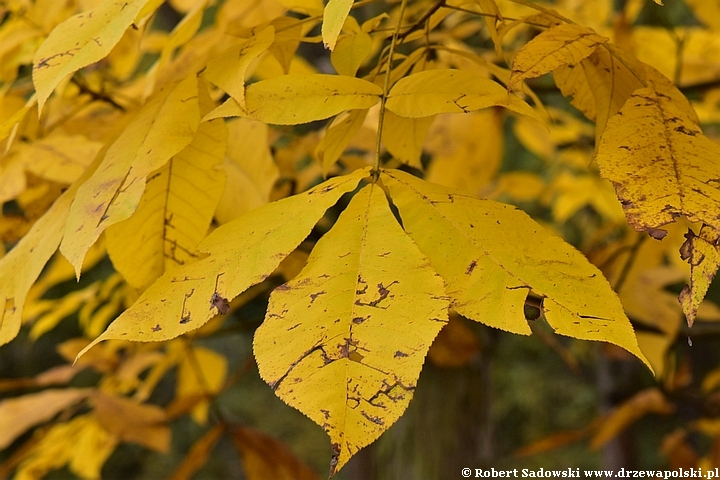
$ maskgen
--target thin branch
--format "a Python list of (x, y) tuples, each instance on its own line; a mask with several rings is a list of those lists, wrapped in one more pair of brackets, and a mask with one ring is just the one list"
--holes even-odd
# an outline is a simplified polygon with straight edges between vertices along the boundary
[(185, 344), (185, 348), (191, 367), (201, 389), (204, 398), (208, 399), (209, 405), (211, 409), (220, 423), (229, 424), (229, 422), (217, 405), (216, 400), (217, 394), (212, 392), (193, 349), (190, 340), (186, 339)]
[(375, 154), (375, 160), (373, 170), (375, 178), (379, 175), (380, 153), (382, 142), (382, 136), (385, 114), (385, 107), (390, 86), (390, 80), (392, 69), (392, 62), (395, 49), (399, 36), (399, 32), (407, 5), (407, 0), (402, 0), (399, 16), (389, 49), (382, 96), (381, 98)]
[(647, 235), (640, 234), (632, 246), (630, 250), (628, 259), (623, 266), (623, 268), (614, 286), (614, 291), (619, 292), (627, 279), (629, 272), (635, 261), (638, 252), (641, 245), (645, 242), (648, 237)]
[(122, 112), (126, 112), (126, 108), (118, 103), (113, 99), (106, 94), (102, 92), (97, 92), (92, 89), (85, 83), (75, 76), (71, 77), (71, 82), (79, 88), (81, 93), (90, 95), (93, 100), (107, 103), (111, 105)]
[[(405, 31), (401, 34), (398, 34), (399, 28), (396, 28), (396, 38), (401, 42), (411, 33), (415, 31), (424, 26), (431, 16), (438, 11), (441, 7), (445, 6), (445, 0), (440, 0), (430, 8), (423, 16)], [(402, 16), (404, 12), (404, 7), (401, 7), (401, 18), (398, 23), (398, 27), (402, 20)]]
[(576, 24), (572, 20), (567, 18), (552, 10), (542, 6), (538, 4), (532, 3), (526, 0), (509, 0), (516, 3), (538, 11), (542, 12), (563, 22), (571, 24)]

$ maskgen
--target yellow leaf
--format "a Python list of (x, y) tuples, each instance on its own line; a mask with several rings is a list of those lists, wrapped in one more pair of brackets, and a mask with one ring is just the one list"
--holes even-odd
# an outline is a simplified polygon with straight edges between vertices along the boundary
[(670, 81), (659, 76), (649, 75), (647, 79), (648, 87), (635, 91), (618, 113), (609, 120), (598, 147), (597, 160), (602, 176), (612, 181), (626, 214), (629, 224), (639, 231), (646, 231), (658, 239), (666, 233), (658, 228), (672, 222), (679, 216), (685, 216), (690, 222), (703, 222), (720, 231), (720, 179), (720, 147), (702, 134), (693, 107)]
[[(158, 85), (155, 81), (164, 71), (166, 66), (169, 64), (176, 49), (192, 40), (195, 35), (201, 27), (206, 4), (209, 0), (204, 0), (196, 2), (191, 11), (188, 12), (173, 29), (168, 36), (166, 41), (160, 53), (160, 56), (150, 74), (151, 80), (147, 88), (154, 87)], [(175, 78), (166, 76), (161, 79), (165, 81), (171, 81)]]
[(75, 268), (78, 278), (85, 253), (107, 227), (128, 218), (135, 212), (145, 187), (147, 175), (161, 167), (173, 156), (181, 151), (195, 138), (199, 122), (197, 78), (193, 74), (180, 83), (162, 90), (138, 114), (110, 147), (97, 170), (79, 189), (70, 211), (63, 241), (60, 250)]
[(496, 54), (500, 57), (502, 57), (502, 40), (498, 32), (497, 25), (502, 23), (503, 21), (502, 15), (497, 5), (494, 0), (476, 0), (476, 5), (480, 10), (483, 13), (487, 15), (484, 19), (489, 33), (495, 47)]
[(720, 252), (718, 246), (720, 242), (720, 235), (717, 230), (704, 225), (697, 236), (690, 228), (685, 236), (686, 240), (680, 248), (681, 258), (689, 263), (691, 267), (691, 276), (690, 285), (686, 285), (680, 293), (679, 299), (689, 327), (693, 325), (698, 309), (710, 286), (712, 280), (720, 265)]
[(302, 194), (268, 204), (218, 228), (198, 246), (198, 251), (209, 253), (209, 257), (165, 274), (146, 290), (138, 300), (112, 323), (105, 332), (82, 351), (79, 356), (101, 341), (111, 339), (146, 341), (158, 341), (170, 339), (200, 327), (219, 312), (213, 301), (219, 299), (231, 300), (251, 286), (261, 282), (275, 270), (282, 259), (297, 247), (308, 235), (317, 221), (342, 195), (355, 189), (359, 181), (367, 175), (367, 169), (346, 176), (333, 178)]
[(482, 189), (487, 186), (498, 170), (502, 162), (504, 150), (503, 115), (493, 108), (466, 115), (455, 115), (442, 117), (436, 121), (429, 133), (426, 148), (434, 157), (427, 171), (427, 181), (459, 189), (469, 194), (479, 194)]
[(72, 443), (71, 452), (71, 457), (68, 466), (69, 470), (79, 477), (86, 479), (94, 479), (101, 478), (101, 471), (105, 462), (116, 448), (118, 441), (117, 437), (105, 429), (97, 419), (90, 417), (76, 440)]
[(279, 441), (256, 430), (245, 427), (236, 427), (232, 433), (232, 439), (241, 457), (245, 474), (248, 480), (319, 480), (319, 476), (297, 458), (289, 448)]
[(59, 133), (55, 133), (29, 144), (24, 145), (18, 153), (19, 157), (29, 171), (36, 175), (49, 180), (61, 183), (69, 184), (77, 180), (92, 162), (102, 147), (102, 143), (91, 140), (81, 135), (67, 135)]
[(388, 187), (393, 201), (399, 210), (403, 226), (447, 283), (453, 308), (463, 316), (512, 333), (531, 334), (523, 310), (526, 297), (530, 291), (542, 297), (544, 317), (557, 333), (581, 339), (604, 341), (620, 346), (647, 363), (637, 345), (632, 327), (617, 296), (599, 270), (580, 253), (560, 238), (548, 233), (522, 212), (513, 207), (488, 200), (481, 200), (454, 190), (429, 183), (397, 170), (386, 170), (381, 178)]
[(117, 439), (101, 427), (93, 416), (84, 415), (73, 418), (70, 422), (53, 425), (47, 433), (32, 450), (18, 468), (14, 478), (22, 480), (36, 480), (43, 477), (50, 471), (68, 465), (70, 471), (81, 478), (92, 479), (101, 478), (101, 469), (107, 459), (114, 450), (117, 444)]
[(331, 230), (321, 238), (311, 252), (307, 265), (297, 277), (276, 289), (271, 295), (265, 321), (255, 332), (254, 351), (260, 374), (280, 398), (312, 419), (329, 434), (333, 447), (330, 476), (334, 475), (357, 451), (373, 442), (401, 416), (411, 399), (428, 348), (447, 319), (447, 301), (442, 280), (398, 224), (381, 189), (373, 183), (356, 194)]
[(465, 113), (492, 106), (501, 106), (528, 116), (536, 116), (531, 107), (511, 93), (499, 84), (476, 73), (464, 70), (436, 69), (421, 72), (403, 78), (396, 83), (390, 91), (386, 105), (389, 110), (400, 116), (414, 118), (430, 116), (441, 113)]
[(290, 72), (291, 65), (296, 57), (296, 53), (304, 34), (305, 28), (312, 28), (314, 23), (307, 24), (296, 18), (284, 17), (273, 19), (272, 24), (276, 32), (275, 40), (270, 51), (281, 67), (283, 74), (294, 73), (299, 72)]
[(241, 107), (245, 108), (245, 77), (249, 66), (272, 45), (275, 35), (275, 30), (271, 25), (260, 31), (255, 35), (241, 43), (226, 50), (216, 58), (209, 62), (204, 74), (205, 78), (228, 93)]
[(270, 124), (294, 125), (325, 119), (347, 110), (370, 108), (378, 102), (383, 89), (365, 80), (352, 77), (320, 74), (306, 75), (295, 75), (291, 74), (272, 78), (252, 84), (246, 90), (247, 117)]
[(586, 117), (596, 122), (596, 142), (600, 139), (609, 118), (616, 114), (635, 90), (642, 88), (645, 75), (645, 68), (632, 56), (615, 47), (611, 49), (603, 48), (597, 49), (587, 58), (581, 62), (582, 67), (567, 65), (562, 66), (555, 70), (554, 77), (564, 96), (574, 96), (572, 104), (584, 113)]
[(55, 203), (33, 226), (17, 245), (6, 255), (0, 259), (0, 345), (7, 343), (17, 335), (20, 328), (23, 309), (28, 292), (50, 258), (55, 253), (61, 240), (71, 203), (77, 190), (75, 184), (55, 201)]
[(268, 139), (269, 129), (267, 125), (253, 120), (241, 118), (236, 120), (227, 122), (228, 135), (228, 147), (224, 164), (227, 181), (215, 214), (216, 218), (221, 224), (229, 222), (253, 209), (268, 203), (271, 192), (275, 183), (279, 177), (279, 169), (274, 163)]
[(556, 68), (553, 72), (553, 77), (556, 84), (564, 96), (568, 97), (572, 97), (571, 104), (585, 115), (589, 119), (594, 121), (596, 117), (595, 102), (595, 97), (592, 90), (589, 88), (588, 81), (585, 76), (582, 62), (578, 65), (562, 65)]
[(167, 453), (170, 448), (170, 430), (167, 424), (167, 420), (164, 410), (155, 405), (141, 404), (128, 398), (118, 397), (98, 392), (92, 398), (97, 420), (106, 430), (124, 441), (137, 443), (160, 452)]
[[(34, 320), (29, 336), (33, 340), (37, 340), (40, 336), (54, 328), (61, 321), (68, 316), (75, 312), (84, 304), (94, 298), (97, 293), (98, 288), (98, 284), (93, 284), (83, 289), (70, 292), (56, 300), (42, 300), (34, 305), (37, 306), (42, 303), (46, 304), (47, 311)], [(25, 316), (31, 318), (31, 308), (26, 308), (25, 312)]]
[(125, 31), (129, 27), (148, 0), (114, 0), (100, 3), (95, 9), (75, 15), (56, 27), (37, 51), (33, 60), (33, 80), (37, 93), (39, 110), (41, 111), (47, 99), (58, 84), (69, 75), (82, 68), (103, 59), (121, 39)]
[[(126, 220), (110, 226), (106, 231), (107, 249), (114, 266), (132, 286), (142, 290), (168, 270), (176, 266), (190, 263), (198, 258), (196, 247), (206, 235), (224, 187), (225, 175), (221, 169), (226, 148), (228, 135), (224, 122), (219, 119), (200, 124), (195, 139), (158, 170), (148, 176), (145, 190), (134, 214)], [(211, 110), (213, 103), (205, 89), (201, 89), (201, 98), (206, 110)]]
[(373, 41), (369, 34), (363, 31), (358, 31), (340, 38), (330, 56), (331, 63), (338, 74), (348, 76), (354, 77), (365, 59), (370, 55), (373, 45)]
[(523, 46), (514, 58), (512, 68), (512, 73), (508, 85), (509, 90), (515, 89), (526, 79), (540, 76), (553, 70), (562, 65), (574, 65), (590, 55), (599, 45), (608, 41), (608, 39), (599, 35), (589, 28), (573, 24), (563, 24), (551, 28), (543, 32)]
[(601, 447), (627, 427), (648, 413), (655, 413), (667, 415), (674, 411), (674, 406), (669, 403), (661, 391), (655, 387), (652, 387), (639, 392), (616, 408), (610, 413), (608, 418), (603, 422), (591, 442), (591, 448), (596, 449)]
[(694, 15), (702, 22), (709, 27), (715, 30), (720, 30), (720, 5), (715, 2), (703, 0), (685, 0), (685, 2), (692, 10)]
[(66, 408), (84, 399), (91, 393), (91, 389), (49, 389), (41, 392), (14, 398), (7, 398), (0, 402), (0, 450), (4, 450), (18, 437), (34, 426), (50, 420)]
[(668, 358), (667, 352), (669, 348), (674, 342), (674, 338), (667, 335), (637, 331), (637, 337), (638, 343), (641, 350), (648, 360), (656, 373), (656, 379), (666, 378), (667, 358)]
[(11, 137), (5, 143), (3, 153), (7, 153), (11, 145), (20, 123), (22, 122), (28, 112), (37, 103), (37, 95), (33, 95), (23, 106), (18, 105), (13, 101), (7, 101), (7, 96), (0, 105), (0, 112), (2, 120), (0, 124), (0, 140), (6, 139), (6, 137)]
[(224, 356), (209, 349), (198, 347), (187, 347), (188, 349), (183, 354), (179, 366), (177, 385), (177, 398), (187, 397), (191, 398), (200, 395), (203, 399), (194, 406), (191, 414), (196, 423), (203, 425), (207, 423), (210, 396), (218, 394), (223, 386), (227, 372), (227, 360)]
[(367, 109), (354, 110), (343, 116), (339, 116), (329, 125), (323, 138), (318, 146), (319, 155), (322, 159), (323, 171), (323, 175), (327, 177), (328, 172), (332, 166), (340, 157), (362, 126), (368, 113)]
[(332, 51), (335, 47), (338, 37), (353, 4), (354, 0), (329, 0), (325, 8), (323, 13), (322, 34), (323, 42), (326, 48)]
[(383, 126), (383, 143), (391, 155), (402, 162), (419, 169), (422, 169), (421, 159), (422, 149), (427, 133), (435, 117), (407, 118), (396, 115), (390, 111), (386, 111)]

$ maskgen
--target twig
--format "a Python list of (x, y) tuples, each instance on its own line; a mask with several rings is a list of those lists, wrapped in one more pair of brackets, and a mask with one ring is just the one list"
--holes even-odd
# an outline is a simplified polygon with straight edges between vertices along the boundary
[(79, 88), (81, 92), (90, 95), (93, 100), (100, 101), (107, 103), (111, 105), (122, 112), (126, 112), (126, 108), (118, 103), (113, 99), (106, 94), (102, 92), (97, 92), (92, 89), (86, 84), (77, 77), (73, 76), (70, 81)]
[(373, 170), (373, 174), (376, 179), (379, 174), (380, 153), (382, 142), (382, 136), (385, 114), (385, 108), (390, 85), (390, 81), (394, 51), (399, 37), (399, 32), (407, 5), (407, 0), (402, 0), (399, 16), (393, 36), (390, 44), (387, 61), (383, 90), (380, 106), (375, 154), (375, 160)]

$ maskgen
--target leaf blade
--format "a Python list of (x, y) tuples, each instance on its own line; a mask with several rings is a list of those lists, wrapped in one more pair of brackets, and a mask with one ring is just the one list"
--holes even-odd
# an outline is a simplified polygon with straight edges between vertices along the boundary
[[(454, 190), (425, 182), (401, 171), (385, 170), (381, 177), (390, 190), (391, 197), (398, 208), (406, 230), (448, 284), (447, 292), (452, 299), (454, 310), (466, 317), (513, 333), (530, 334), (523, 312), (525, 297), (531, 291), (543, 297), (544, 316), (557, 333), (581, 339), (605, 341), (620, 346), (647, 363), (637, 344), (633, 330), (618, 298), (599, 270), (587, 261), (585, 257), (561, 239), (546, 232), (525, 214), (513, 207), (488, 200), (481, 200)], [(553, 276), (544, 274), (552, 267)]]
[(107, 227), (128, 218), (135, 212), (145, 187), (147, 175), (164, 165), (170, 158), (184, 149), (195, 137), (200, 120), (197, 79), (193, 74), (179, 83), (162, 91), (142, 109), (108, 150), (99, 167), (93, 174), (78, 190), (78, 194), (70, 210), (63, 240), (60, 248), (62, 253), (74, 266), (78, 277), (85, 253)]
[(534, 38), (522, 47), (513, 60), (512, 74), (508, 83), (508, 89), (513, 90), (526, 79), (538, 77), (553, 70), (562, 65), (574, 65), (590, 55), (600, 44), (608, 42), (608, 38), (600, 36), (590, 28), (572, 24), (562, 24), (548, 29)]
[(372, 184), (356, 194), (331, 231), (316, 244), (304, 269), (296, 278), (275, 290), (271, 296), (265, 321), (255, 332), (254, 351), (262, 378), (273, 387), (279, 397), (302, 412), (324, 428), (331, 438), (335, 454), (331, 463), (331, 477), (361, 448), (372, 442), (402, 414), (410, 400), (426, 354), (432, 341), (447, 320), (447, 300), (444, 296), (443, 281), (432, 269), (425, 258), (398, 225), (380, 189)]
[(464, 113), (493, 106), (501, 106), (528, 116), (536, 116), (532, 109), (524, 102), (494, 81), (465, 70), (435, 69), (420, 72), (403, 78), (396, 83), (389, 92), (386, 107), (398, 116), (413, 118), (426, 117), (442, 113)]
[(268, 204), (218, 228), (198, 246), (198, 251), (209, 253), (209, 257), (165, 274), (146, 290), (134, 304), (109, 325), (106, 331), (79, 353), (78, 358), (99, 342), (110, 339), (120, 339), (140, 341), (159, 341), (171, 339), (202, 326), (219, 311), (212, 301), (215, 295), (230, 300), (250, 287), (264, 280), (277, 266), (309, 233), (319, 218), (344, 194), (355, 189), (358, 183), (368, 173), (366, 168), (345, 176), (334, 178), (302, 194)]
[(121, 1), (103, 2), (95, 9), (75, 15), (57, 26), (39, 48), (33, 59), (33, 82), (37, 90), (39, 112), (41, 111), (47, 99), (58, 84), (67, 76), (84, 67), (103, 59), (120, 40), (125, 31), (133, 22), (148, 0), (129, 0)]

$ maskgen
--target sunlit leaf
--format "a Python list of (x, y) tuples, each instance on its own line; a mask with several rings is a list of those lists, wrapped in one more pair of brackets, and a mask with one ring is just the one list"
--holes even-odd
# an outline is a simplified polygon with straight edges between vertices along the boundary
[(533, 110), (524, 102), (496, 82), (470, 71), (462, 70), (436, 69), (420, 72), (403, 78), (396, 83), (390, 91), (386, 106), (391, 111), (400, 116), (414, 118), (430, 116), (441, 113), (465, 113), (492, 106), (501, 106), (525, 115), (534, 116)]
[(523, 311), (525, 299), (530, 291), (543, 298), (542, 308), (545, 318), (557, 333), (581, 339), (605, 341), (622, 347), (647, 363), (637, 345), (633, 331), (618, 298), (600, 271), (571, 246), (543, 229), (522, 212), (511, 206), (477, 198), (454, 190), (429, 183), (399, 171), (387, 170), (381, 178), (388, 185), (393, 202), (399, 210), (403, 226), (447, 283), (447, 291), (454, 309), (463, 316), (503, 330), (524, 334), (530, 333)]
[(636, 90), (618, 113), (610, 119), (598, 147), (597, 160), (602, 176), (612, 181), (630, 224), (638, 231), (646, 231), (659, 239), (664, 235), (663, 225), (673, 222), (680, 215), (692, 222), (702, 222), (720, 231), (720, 147), (703, 135), (691, 105), (669, 81), (660, 77), (648, 77), (648, 87)]
[(599, 35), (589, 28), (573, 24), (563, 24), (551, 28), (543, 32), (523, 46), (513, 60), (512, 73), (508, 85), (508, 89), (514, 89), (526, 79), (540, 76), (553, 70), (562, 65), (574, 65), (590, 55), (599, 45), (608, 41), (608, 39)]
[(325, 7), (323, 15), (322, 34), (324, 44), (326, 49), (333, 50), (336, 46), (337, 38), (350, 11), (354, 0), (329, 0)]
[(82, 68), (103, 59), (121, 39), (125, 31), (133, 22), (148, 0), (104, 1), (94, 9), (75, 15), (56, 27), (36, 52), (33, 61), (33, 80), (37, 92), (39, 108), (41, 111), (47, 99), (58, 84), (69, 75)]
[[(205, 236), (224, 188), (225, 176), (221, 169), (226, 148), (228, 131), (221, 119), (201, 123), (193, 141), (169, 160), (165, 165), (148, 176), (145, 189), (134, 214), (126, 220), (110, 226), (106, 234), (108, 252), (115, 267), (132, 286), (143, 290), (167, 270), (193, 261), (198, 258), (196, 247)], [(201, 98), (205, 98), (206, 112), (211, 109), (212, 102), (206, 92), (202, 90)]]
[(78, 190), (78, 194), (71, 208), (66, 227), (61, 251), (75, 267), (78, 276), (85, 253), (107, 227), (128, 218), (135, 212), (145, 188), (147, 175), (164, 165), (171, 157), (185, 148), (195, 137), (200, 119), (198, 103), (197, 78), (193, 75), (179, 83), (163, 90), (142, 109), (108, 150), (97, 170)]
[(228, 49), (216, 58), (210, 61), (204, 74), (209, 81), (226, 91), (241, 107), (245, 107), (245, 78), (248, 67), (271, 46), (276, 35), (273, 26), (268, 26), (252, 37), (235, 46)]
[(164, 275), (148, 288), (136, 302), (113, 322), (103, 334), (81, 352), (85, 352), (100, 341), (111, 339), (150, 341), (167, 340), (200, 327), (219, 312), (214, 299), (231, 300), (251, 286), (261, 282), (271, 274), (282, 260), (304, 240), (320, 217), (344, 194), (353, 190), (368, 171), (358, 171), (350, 175), (332, 179), (302, 194), (268, 204), (218, 228), (198, 246), (198, 251), (208, 253), (208, 257)]
[(356, 194), (331, 231), (316, 244), (303, 271), (291, 281), (277, 288), (271, 296), (265, 321), (255, 332), (254, 350), (261, 376), (284, 401), (306, 414), (329, 434), (333, 447), (331, 477), (359, 450), (372, 442), (401, 416), (410, 401), (429, 345), (447, 320), (448, 301), (444, 295), (444, 283), (396, 221), (380, 188), (372, 184)]

